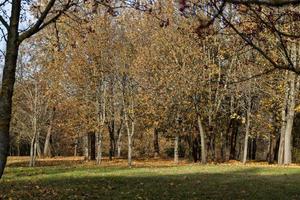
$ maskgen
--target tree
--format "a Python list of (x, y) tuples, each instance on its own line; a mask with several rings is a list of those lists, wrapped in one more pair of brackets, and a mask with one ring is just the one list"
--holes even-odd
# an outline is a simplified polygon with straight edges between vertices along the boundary
[[(65, 2), (61, 5), (55, 5), (56, 0), (50, 0), (41, 13), (36, 21), (29, 29), (24, 32), (20, 32), (19, 28), (20, 22), (21, 24), (20, 18), (22, 7), (22, 0), (12, 0), (11, 5), (11, 12), (9, 22), (7, 22), (2, 15), (1, 18), (1, 23), (5, 28), (7, 32), (7, 38), (5, 56), (1, 89), (0, 96), (0, 178), (2, 177), (3, 173), (5, 167), (8, 154), (9, 144), (9, 134), (11, 117), (12, 107), (12, 98), (14, 89), (15, 79), (15, 74), (17, 65), (18, 53), (20, 44), (26, 39), (30, 37), (43, 29), (50, 24), (54, 23), (61, 16), (71, 7), (74, 5), (74, 2), (69, 1)], [(8, 1), (4, 1), (1, 6), (7, 6)], [(51, 9), (57, 6), (61, 8), (58, 10)]]

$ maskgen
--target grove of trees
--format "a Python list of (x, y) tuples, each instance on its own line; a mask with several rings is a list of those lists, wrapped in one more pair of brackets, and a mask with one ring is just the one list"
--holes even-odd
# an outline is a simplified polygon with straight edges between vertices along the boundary
[(202, 163), (239, 160), (245, 163), (249, 160), (265, 161), (287, 165), (300, 160), (299, 106), (300, 17), (299, 2), (291, 0), (259, 0), (255, 1), (231, 0), (146, 0), (124, 1), (113, 0), (73, 1), (38, 1), (4, 0), (0, 5), (0, 16), (1, 28), (6, 46), (0, 96), (0, 173), (2, 177), (7, 155), (30, 156), (30, 166), (34, 166), (37, 157), (68, 156), (83, 156), (88, 160), (95, 160), (100, 166), (103, 158), (128, 158), (128, 166), (132, 165), (133, 159), (151, 157), (172, 158), (177, 163), (183, 158)]

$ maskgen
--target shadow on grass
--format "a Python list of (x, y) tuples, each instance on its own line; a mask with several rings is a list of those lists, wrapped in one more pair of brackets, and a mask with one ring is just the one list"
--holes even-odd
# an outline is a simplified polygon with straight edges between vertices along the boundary
[[(225, 171), (207, 171), (205, 167), (200, 166), (199, 168), (195, 167), (189, 172), (187, 167), (181, 172), (179, 167), (172, 176), (172, 168), (168, 169), (162, 169), (162, 172), (158, 171), (146, 171), (149, 169), (107, 168), (93, 168), (89, 169), (81, 168), (59, 169), (61, 168), (43, 170), (33, 175), (37, 177), (31, 180), (14, 178), (14, 179), (0, 182), (0, 197), (8, 200), (10, 196), (14, 199), (300, 199), (300, 171), (296, 171), (290, 174), (285, 172), (285, 169), (277, 174), (271, 172), (275, 169), (268, 168), (271, 174), (263, 173), (267, 169), (261, 168), (236, 168)], [(48, 177), (38, 177), (47, 172)], [(34, 171), (28, 172), (29, 173), (34, 173)], [(68, 175), (64, 174), (68, 171)]]

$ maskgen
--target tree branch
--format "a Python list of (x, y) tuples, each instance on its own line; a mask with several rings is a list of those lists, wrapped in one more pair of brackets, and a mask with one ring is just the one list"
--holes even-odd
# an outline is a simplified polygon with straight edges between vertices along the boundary
[(241, 78), (240, 80), (236, 81), (228, 82), (228, 85), (236, 84), (248, 81), (252, 79), (261, 77), (262, 76), (270, 74), (276, 71), (277, 70), (279, 69), (276, 68), (271, 68), (273, 69), (269, 69), (265, 71), (251, 76), (246, 78)]
[[(298, 74), (300, 73), (297, 69), (292, 66), (288, 65), (281, 65), (276, 62), (262, 49), (260, 47), (253, 43), (253, 41), (244, 34), (237, 29), (223, 14), (222, 12), (220, 15), (222, 18), (234, 32), (238, 35), (249, 45), (254, 49), (267, 60), (271, 63), (274, 68), (290, 70), (291, 71), (293, 71)], [(217, 7), (216, 9), (218, 9)]]
[(270, 23), (268, 23), (261, 18), (260, 14), (255, 11), (251, 6), (248, 6), (248, 7), (265, 26), (269, 28), (272, 33), (273, 31), (273, 33), (279, 40), (281, 48), (282, 49), (285, 56), (288, 62), (291, 67), (291, 68), (295, 68), (295, 67), (292, 61), (288, 52), (287, 47), (285, 44), (281, 34), (273, 23), (269, 18), (267, 18), (269, 22)]
[(298, 0), (224, 0), (225, 2), (233, 4), (250, 5), (254, 5), (252, 4), (259, 5), (269, 6), (276, 7), (280, 7), (294, 5), (294, 6), (299, 5), (300, 5), (300, 1)]
[(1, 15), (0, 16), (0, 21), (7, 30), (9, 29), (9, 25)]
[(207, 23), (203, 24), (202, 24), (197, 28), (206, 28), (213, 24), (214, 22), (220, 15), (223, 11), (225, 7), (226, 3), (225, 1), (223, 2), (222, 3), (219, 9), (218, 8), (218, 12), (212, 16), (212, 17)]
[(8, 1), (9, 0), (4, 0), (4, 1), (0, 3), (0, 7), (4, 6)]
[(39, 28), (44, 21), (51, 9), (54, 5), (56, 0), (50, 0), (47, 5), (45, 9), (41, 14), (41, 15), (33, 26), (34, 27), (32, 27), (28, 30), (21, 35), (31, 35), (27, 37), (29, 37), (38, 31)]
[(76, 4), (71, 4), (71, 0), (68, 1), (67, 4), (64, 5), (62, 10), (58, 11), (56, 15), (55, 15), (47, 21), (45, 23), (45, 20), (54, 4), (56, 0), (50, 0), (45, 9), (42, 13), (40, 17), (34, 25), (34, 26), (29, 29), (21, 34), (19, 37), (19, 43), (20, 43), (27, 38), (31, 37), (31, 36), (40, 31), (50, 24), (58, 20), (58, 18), (72, 6)]

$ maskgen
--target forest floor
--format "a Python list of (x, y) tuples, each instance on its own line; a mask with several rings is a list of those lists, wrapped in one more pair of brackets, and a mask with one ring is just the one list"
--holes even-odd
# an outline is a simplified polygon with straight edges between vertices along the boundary
[(269, 165), (262, 163), (252, 163), (245, 165), (234, 162), (223, 164), (210, 164), (206, 165), (194, 164), (182, 160), (179, 165), (175, 165), (171, 160), (145, 160), (135, 161), (132, 168), (126, 167), (126, 160), (121, 159), (112, 161), (104, 160), (101, 166), (97, 166), (94, 162), (85, 162), (80, 158), (66, 158), (44, 159), (38, 161), (36, 167), (32, 168), (27, 167), (29, 158), (27, 157), (14, 157), (10, 158), (3, 178), (0, 182), (0, 199), (22, 199), (26, 200), (33, 199), (47, 199), (51, 200), (66, 199), (146, 199), (160, 199), (164, 200), (169, 199), (300, 199), (300, 166), (295, 165), (287, 167), (283, 167), (274, 165)]

